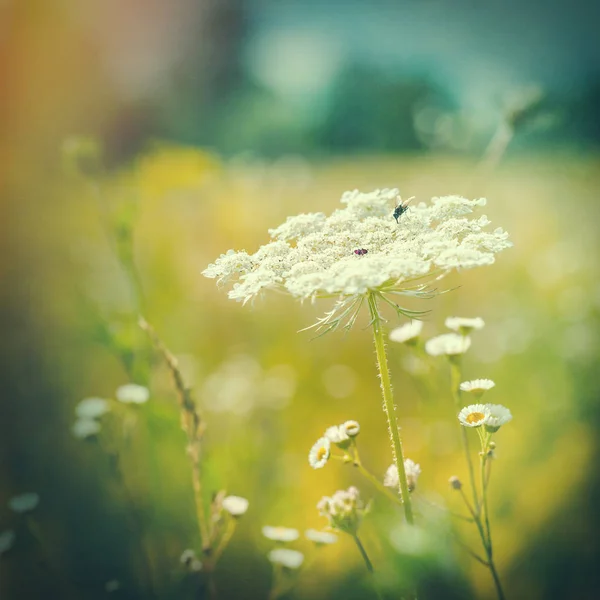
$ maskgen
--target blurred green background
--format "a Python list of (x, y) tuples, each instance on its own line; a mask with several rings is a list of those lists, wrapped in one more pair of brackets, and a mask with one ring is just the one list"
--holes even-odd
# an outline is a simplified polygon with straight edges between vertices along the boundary
[[(510, 232), (516, 247), (500, 255), (495, 266), (450, 276), (446, 285), (460, 288), (427, 303), (426, 336), (441, 333), (446, 316), (482, 316), (486, 322), (465, 360), (465, 378), (491, 377), (497, 386), (489, 400), (509, 405), (515, 419), (500, 432), (492, 486), (492, 525), (498, 563), (509, 598), (597, 598), (600, 581), (597, 565), (600, 510), (598, 377), (600, 292), (597, 237), (600, 139), (597, 5), (566, 2), (370, 2), (315, 2), (218, 0), (55, 2), (4, 0), (0, 5), (0, 270), (1, 278), (0, 532), (11, 527), (18, 533), (14, 547), (0, 557), (1, 598), (104, 598), (106, 581), (120, 580), (120, 598), (187, 598), (203, 589), (180, 569), (179, 556), (186, 547), (199, 547), (189, 468), (176, 400), (166, 369), (135, 324), (140, 302), (102, 227), (107, 214), (132, 235), (145, 315), (177, 357), (206, 418), (205, 487), (247, 497), (251, 504), (220, 564), (216, 578), (221, 598), (266, 598), (271, 575), (263, 524), (322, 528), (315, 506), (321, 496), (355, 483), (376, 504), (362, 531), (373, 562), (418, 579), (424, 598), (494, 598), (490, 575), (467, 556), (438, 547), (419, 559), (388, 548), (399, 514), (349, 467), (335, 462), (313, 472), (305, 456), (326, 427), (353, 418), (361, 422), (360, 447), (364, 464), (381, 477), (391, 461), (369, 330), (365, 319), (349, 334), (335, 333), (311, 342), (311, 333), (295, 333), (329, 309), (273, 295), (243, 308), (199, 273), (228, 248), (255, 250), (287, 215), (335, 209), (343, 190), (399, 187), (403, 196), (421, 200), (448, 194), (489, 197), (486, 215)], [(444, 363), (423, 375), (404, 347), (390, 346), (390, 361), (407, 454), (423, 467), (418, 494), (460, 508), (446, 482), (451, 475), (465, 476)], [(137, 411), (132, 442), (120, 449), (127, 489), (115, 479), (109, 456), (94, 442), (77, 440), (70, 433), (75, 405), (86, 396), (114, 397), (115, 388), (130, 381), (149, 386), (152, 399)], [(337, 543), (315, 554), (306, 541), (293, 544), (314, 561), (300, 575), (295, 598), (369, 598), (374, 593), (350, 538)], [(63, 144), (77, 134), (93, 136), (104, 149), (104, 169), (94, 173), (97, 189), (65, 167)], [(7, 507), (8, 498), (31, 490), (42, 498), (34, 516), (44, 540), (41, 545)], [(509, 143), (498, 166), (485, 150), (493, 137)], [(457, 528), (475, 546), (473, 531)]]

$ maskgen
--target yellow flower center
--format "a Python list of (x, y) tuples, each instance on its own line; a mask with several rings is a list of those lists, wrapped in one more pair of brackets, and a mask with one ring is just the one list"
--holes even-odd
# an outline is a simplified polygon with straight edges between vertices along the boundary
[(472, 423), (477, 423), (481, 421), (485, 418), (485, 414), (478, 412), (474, 412), (469, 414), (466, 418), (467, 423), (474, 424)]
[(327, 455), (327, 449), (324, 447), (320, 447), (317, 453), (317, 458), (319, 461), (326, 457)]

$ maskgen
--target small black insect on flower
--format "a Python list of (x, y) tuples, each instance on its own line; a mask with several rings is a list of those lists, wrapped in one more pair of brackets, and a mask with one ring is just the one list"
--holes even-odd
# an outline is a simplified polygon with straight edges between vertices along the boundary
[(404, 213), (408, 211), (409, 207), (408, 205), (412, 199), (411, 197), (410, 199), (405, 202), (400, 201), (400, 203), (395, 209), (393, 213), (393, 217), (394, 217), (397, 223), (399, 223), (399, 219)]
[(353, 251), (355, 254), (360, 256), (365, 255), (369, 252), (368, 251), (367, 249), (357, 249)]

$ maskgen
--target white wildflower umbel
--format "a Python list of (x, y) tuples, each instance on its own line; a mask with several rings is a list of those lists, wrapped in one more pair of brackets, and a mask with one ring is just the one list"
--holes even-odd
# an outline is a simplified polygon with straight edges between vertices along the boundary
[(487, 379), (477, 379), (475, 380), (467, 381), (460, 384), (460, 390), (464, 392), (469, 393), (478, 398), (482, 396), (485, 392), (495, 387), (495, 383), (491, 380)]
[(268, 553), (268, 557), (271, 562), (282, 566), (288, 569), (298, 569), (302, 564), (304, 560), (304, 555), (300, 552), (295, 550), (284, 548), (277, 548), (272, 550)]
[(390, 341), (407, 344), (408, 345), (414, 345), (422, 331), (423, 325), (422, 321), (416, 320), (412, 320), (411, 322), (392, 330), (389, 335)]
[(249, 505), (249, 501), (242, 497), (230, 495), (225, 497), (222, 502), (222, 508), (232, 516), (235, 517), (239, 517), (246, 513)]
[(265, 526), (262, 528), (262, 532), (265, 537), (271, 540), (279, 542), (291, 542), (297, 540), (299, 536), (298, 530), (291, 528), (281, 527)]
[(309, 453), (308, 458), (309, 463), (312, 468), (316, 469), (324, 467), (330, 456), (330, 447), (331, 443), (329, 437), (322, 437), (314, 444)]
[(324, 496), (317, 505), (317, 509), (321, 515), (327, 517), (330, 527), (350, 534), (355, 536), (363, 517), (367, 510), (360, 497), (359, 490), (353, 486), (345, 490), (340, 490), (336, 492), (330, 497)]
[(500, 404), (487, 404), (489, 415), (484, 428), (490, 433), (494, 433), (498, 431), (501, 426), (512, 420), (512, 415), (509, 409)]
[(412, 204), (411, 209), (396, 222), (393, 213), (400, 200), (398, 189), (383, 189), (369, 193), (347, 192), (340, 198), (345, 207), (334, 211), (330, 216), (320, 213), (301, 214), (270, 230), (271, 241), (254, 253), (228, 251), (202, 272), (220, 283), (235, 282), (228, 297), (246, 302), (268, 289), (284, 291), (300, 299), (326, 297), (341, 298), (336, 310), (353, 324), (354, 318), (353, 302), (371, 293), (418, 295), (426, 290), (426, 285), (414, 285), (413, 281), (428, 276), (439, 277), (454, 269), (463, 269), (492, 264), (496, 253), (512, 245), (503, 229), (488, 230), (489, 220), (484, 216), (474, 219), (467, 217), (477, 208), (485, 205), (485, 199), (470, 200), (457, 196), (433, 198), (431, 203)]
[[(406, 476), (409, 492), (413, 492), (416, 487), (418, 478), (421, 473), (420, 465), (407, 458), (404, 462)], [(384, 479), (384, 485), (387, 487), (398, 489), (399, 485), (399, 477), (398, 470), (395, 464), (392, 464), (387, 470)]]
[(468, 335), (471, 331), (483, 329), (485, 324), (482, 318), (478, 317), (474, 318), (448, 317), (445, 322), (446, 327), (463, 335)]
[(468, 350), (471, 344), (471, 341), (469, 337), (453, 333), (443, 334), (430, 339), (426, 342), (425, 347), (426, 352), (431, 356), (447, 356), (451, 358), (460, 356)]

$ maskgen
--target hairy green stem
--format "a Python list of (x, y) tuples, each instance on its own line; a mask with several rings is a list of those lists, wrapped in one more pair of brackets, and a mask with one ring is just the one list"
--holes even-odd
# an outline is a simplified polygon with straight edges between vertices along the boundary
[[(367, 569), (372, 576), (374, 576), (374, 569), (372, 564), (368, 556), (364, 547), (357, 534), (352, 534), (352, 536), (366, 565)], [(374, 588), (378, 598), (382, 600), (382, 596), (376, 583), (374, 581)]]
[(404, 464), (403, 451), (395, 409), (385, 346), (381, 317), (378, 311), (377, 300), (375, 294), (369, 294), (368, 301), (371, 316), (375, 348), (380, 375), (384, 410), (387, 419), (391, 442), (393, 459), (398, 471), (399, 479), (399, 488), (402, 498), (406, 521), (410, 524), (414, 523), (411, 501)]

